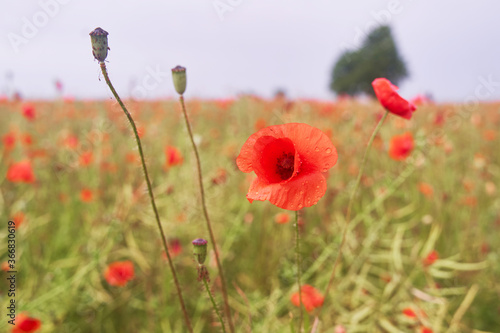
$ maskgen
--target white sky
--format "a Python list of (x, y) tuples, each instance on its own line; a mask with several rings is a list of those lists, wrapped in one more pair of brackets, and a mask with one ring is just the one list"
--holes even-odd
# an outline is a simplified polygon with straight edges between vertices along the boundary
[[(151, 98), (175, 96), (170, 74), (170, 68), (180, 65), (187, 67), (188, 77), (187, 97), (221, 98), (234, 96), (241, 92), (252, 92), (268, 98), (280, 87), (293, 97), (329, 99), (334, 96), (328, 89), (330, 73), (335, 61), (346, 47), (359, 46), (362, 35), (378, 22), (391, 24), (400, 52), (406, 61), (411, 76), (400, 86), (402, 95), (409, 98), (419, 93), (431, 92), (438, 101), (463, 101), (474, 95), (485, 100), (500, 99), (500, 0), (463, 1), (459, 0), (361, 0), (354, 1), (300, 0), (157, 0), (62, 0), (22, 1), (0, 0), (0, 94), (9, 93), (14, 85), (26, 98), (50, 98), (56, 96), (54, 81), (59, 78), (64, 85), (65, 94), (81, 98), (104, 98), (111, 96), (103, 80), (99, 81), (99, 66), (92, 58), (89, 32), (99, 26), (109, 32), (108, 70), (115, 86), (123, 98), (133, 94)], [(228, 6), (230, 10), (218, 15), (215, 4)], [(160, 71), (156, 81), (148, 71)], [(376, 13), (383, 12), (391, 14), (377, 18)], [(34, 24), (37, 31), (27, 29), (29, 24)], [(7, 73), (13, 73), (13, 80), (7, 79)], [(11, 38), (17, 38), (18, 44), (12, 43)], [(485, 80), (493, 83), (484, 85)]]

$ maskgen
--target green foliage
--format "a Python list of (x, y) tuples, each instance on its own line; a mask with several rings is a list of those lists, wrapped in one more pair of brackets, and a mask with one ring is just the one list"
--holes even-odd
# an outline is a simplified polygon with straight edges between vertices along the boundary
[(366, 38), (360, 49), (353, 51), (345, 51), (336, 63), (332, 72), (332, 80), (330, 84), (330, 89), (338, 94), (356, 95), (362, 93), (374, 95), (371, 83), (375, 78), (382, 77), (389, 79), (392, 83), (396, 85), (408, 75), (404, 61), (400, 57), (389, 26), (380, 26), (371, 32)]

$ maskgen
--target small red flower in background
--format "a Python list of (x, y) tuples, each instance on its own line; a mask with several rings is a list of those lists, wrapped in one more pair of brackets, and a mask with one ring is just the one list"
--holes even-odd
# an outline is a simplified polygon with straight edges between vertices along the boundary
[(266, 120), (262, 118), (258, 118), (255, 123), (254, 126), (255, 130), (258, 131), (266, 127)]
[(68, 135), (64, 140), (64, 144), (67, 148), (71, 149), (75, 149), (78, 146), (79, 142), (78, 138), (76, 136), (72, 135)]
[(251, 202), (255, 200), (263, 201), (268, 200), (273, 204), (283, 209), (296, 210), (316, 204), (326, 191), (326, 181), (323, 174), (337, 163), (337, 153), (336, 149), (328, 137), (320, 130), (307, 124), (297, 123), (291, 123), (282, 125), (271, 126), (263, 129), (250, 136), (243, 146), (236, 162), (240, 170), (247, 173), (254, 171), (258, 177), (252, 182), (246, 198)]
[(119, 261), (109, 264), (104, 274), (106, 281), (112, 286), (117, 286), (121, 287), (126, 285), (129, 281), (133, 279), (134, 275), (134, 266), (132, 262), (127, 260), (128, 261)]
[(27, 104), (22, 107), (22, 113), (25, 118), (31, 121), (35, 119), (36, 115), (35, 107), (34, 106), (30, 104)]
[(390, 141), (389, 153), (390, 157), (396, 160), (403, 160), (407, 158), (411, 153), (414, 148), (414, 142), (413, 137), (411, 133), (405, 133), (405, 134), (393, 136)]
[(80, 155), (79, 160), (79, 164), (82, 166), (87, 166), (91, 164), (93, 160), (93, 154), (90, 150), (89, 152), (85, 152)]
[(5, 148), (5, 150), (9, 151), (13, 149), (15, 145), (16, 141), (15, 135), (13, 132), (9, 132), (2, 137), (2, 141)]
[[(305, 306), (306, 311), (310, 312), (317, 308), (321, 307), (324, 301), (324, 297), (323, 297), (318, 290), (311, 286), (306, 284), (301, 287), (302, 304)], [(294, 293), (291, 297), (291, 303), (298, 307), (300, 303), (299, 293)]]
[(82, 202), (91, 202), (93, 199), (93, 192), (89, 189), (82, 189), (80, 193), (80, 198)]
[(275, 222), (279, 224), (285, 224), (289, 222), (290, 220), (290, 215), (287, 213), (279, 213), (275, 215)]
[(417, 316), (415, 312), (410, 308), (404, 308), (402, 312), (406, 317), (411, 318), (416, 318)]
[(18, 212), (12, 216), (12, 219), (15, 224), (15, 229), (18, 229), (24, 221), (25, 220), (25, 216), (23, 212)]
[(10, 270), (10, 267), (7, 261), (4, 261), (0, 266), (1, 269), (6, 272)]
[(397, 93), (398, 87), (394, 85), (388, 80), (384, 78), (376, 78), (372, 83), (373, 88), (376, 95), (378, 99), (384, 108), (388, 111), (403, 118), (407, 119), (411, 119), (413, 113), (416, 109), (415, 105), (409, 102), (404, 99)]
[[(170, 255), (172, 258), (176, 257), (181, 254), (183, 249), (182, 246), (182, 245), (179, 239), (175, 238), (175, 239), (170, 240), (168, 246), (169, 244), (169, 249)], [(167, 258), (165, 251), (164, 252), (163, 250), (162, 255), (164, 259), (168, 259)]]
[(429, 184), (427, 183), (421, 182), (418, 184), (418, 188), (420, 192), (424, 195), (429, 198), (432, 198), (434, 193), (433, 187)]
[(211, 182), (215, 185), (221, 185), (227, 182), (227, 173), (226, 169), (222, 168), (220, 168), (217, 170), (217, 174), (212, 178)]
[(33, 141), (33, 140), (31, 136), (32, 135), (25, 133), (27, 134), (23, 134), (22, 139), (22, 143), (27, 146), (32, 145)]
[(20, 313), (20, 314), (16, 316), (15, 322), (15, 326), (12, 328), (11, 333), (30, 333), (38, 331), (41, 326), (41, 321), (35, 318), (30, 317), (24, 314), (25, 313)]
[(31, 183), (35, 182), (35, 176), (30, 161), (27, 160), (12, 164), (9, 168), (6, 176), (9, 181), (16, 183), (20, 182), (23, 183)]
[(423, 259), (423, 265), (427, 267), (428, 266), (429, 266), (436, 262), (435, 261), (439, 259), (439, 255), (438, 255), (437, 251), (433, 250)]
[(420, 329), (420, 333), (433, 333), (433, 330), (429, 328), (425, 327), (421, 327)]
[(181, 165), (183, 162), (183, 157), (180, 151), (176, 148), (172, 146), (168, 146), (165, 148), (166, 164), (166, 168), (169, 168), (176, 165)]

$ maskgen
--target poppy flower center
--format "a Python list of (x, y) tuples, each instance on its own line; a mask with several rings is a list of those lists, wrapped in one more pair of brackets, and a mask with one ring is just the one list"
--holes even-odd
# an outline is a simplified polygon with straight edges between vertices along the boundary
[(294, 170), (294, 165), (295, 159), (294, 154), (290, 153), (283, 153), (282, 155), (277, 158), (276, 171), (276, 173), (280, 176), (282, 180), (286, 180), (290, 178), (293, 174)]

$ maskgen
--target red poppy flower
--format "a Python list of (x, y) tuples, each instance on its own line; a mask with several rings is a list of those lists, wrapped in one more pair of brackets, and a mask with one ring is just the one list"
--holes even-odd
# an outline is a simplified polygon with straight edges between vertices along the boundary
[(72, 135), (68, 135), (64, 140), (64, 144), (67, 148), (71, 149), (75, 149), (78, 146), (79, 142), (78, 138), (76, 136)]
[(417, 316), (415, 312), (410, 308), (404, 308), (402, 312), (406, 317), (411, 318), (416, 318)]
[(438, 255), (437, 251), (433, 250), (423, 259), (423, 264), (424, 266), (428, 266), (432, 265), (435, 261), (439, 259), (439, 255)]
[(38, 331), (41, 326), (41, 321), (35, 318), (30, 317), (24, 314), (25, 313), (20, 313), (20, 314), (16, 316), (15, 322), (15, 326), (12, 328), (11, 333), (30, 333)]
[(433, 333), (433, 330), (429, 328), (425, 327), (421, 327), (420, 329), (420, 333)]
[(93, 192), (89, 189), (82, 189), (80, 193), (80, 198), (82, 202), (91, 202), (93, 199)]
[(275, 222), (279, 224), (285, 224), (289, 222), (290, 220), (290, 215), (287, 213), (279, 213), (275, 215)]
[(93, 160), (93, 154), (90, 150), (89, 152), (85, 152), (81, 154), (79, 158), (79, 162), (81, 166), (87, 166), (91, 164)]
[(27, 104), (22, 107), (22, 113), (25, 118), (31, 121), (34, 120), (36, 115), (34, 106), (30, 104)]
[[(321, 307), (324, 301), (324, 297), (320, 293), (318, 290), (311, 286), (306, 284), (301, 287), (302, 304), (305, 306), (306, 311), (310, 312), (317, 308)], [(300, 302), (299, 293), (294, 293), (291, 297), (291, 301), (295, 306), (299, 306)]]
[[(182, 245), (179, 239), (176, 238), (169, 241), (169, 251), (170, 255), (172, 258), (176, 257), (182, 253)], [(167, 259), (167, 257), (165, 251), (163, 251), (162, 254), (163, 258), (166, 259)]]
[(169, 168), (176, 165), (181, 165), (183, 162), (183, 158), (181, 152), (176, 148), (172, 146), (168, 146), (165, 148), (166, 164), (166, 168)]
[(2, 141), (5, 148), (8, 151), (13, 149), (15, 145), (16, 141), (15, 134), (11, 132), (9, 132), (2, 137)]
[(33, 183), (35, 180), (35, 178), (30, 161), (26, 160), (27, 161), (23, 161), (16, 163), (12, 164), (9, 168), (6, 176), (9, 181), (16, 183), (16, 182), (29, 183)]
[(27, 146), (32, 145), (33, 141), (33, 140), (30, 134), (25, 134), (22, 136), (22, 140), (23, 144)]
[(268, 200), (273, 204), (283, 209), (296, 210), (316, 204), (326, 191), (326, 182), (323, 174), (337, 163), (337, 153), (336, 149), (328, 137), (320, 130), (307, 124), (297, 123), (271, 126), (263, 129), (250, 136), (243, 146), (236, 162), (240, 170), (248, 173), (254, 171), (257, 177), (251, 185), (246, 198), (251, 202), (255, 200)]
[(15, 229), (18, 229), (24, 221), (25, 220), (25, 216), (23, 212), (18, 212), (12, 216), (12, 220), (14, 221), (15, 225)]
[(404, 99), (397, 93), (398, 87), (394, 85), (388, 80), (384, 78), (376, 78), (372, 83), (373, 88), (378, 99), (384, 108), (388, 111), (403, 118), (407, 119), (411, 119), (413, 113), (416, 109), (415, 105), (409, 102)]
[(117, 261), (109, 264), (104, 274), (106, 281), (112, 286), (117, 286), (121, 287), (126, 285), (129, 281), (133, 279), (134, 275), (134, 264), (130, 261)]
[(1, 269), (6, 272), (10, 270), (10, 267), (7, 261), (4, 261), (0, 266)]
[(390, 142), (389, 153), (390, 157), (396, 160), (403, 160), (407, 158), (411, 153), (414, 147), (414, 142), (413, 137), (411, 133), (405, 133), (405, 134), (393, 136)]

